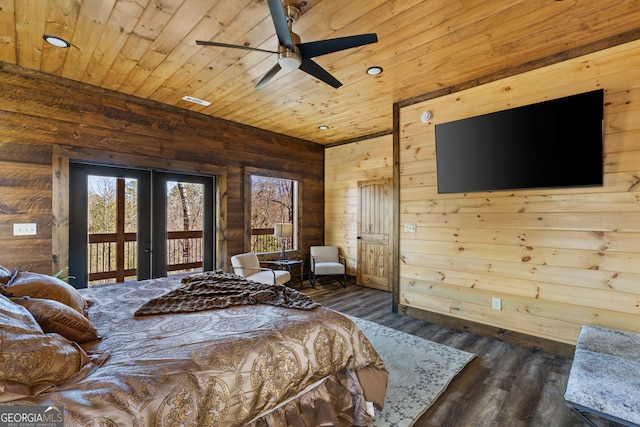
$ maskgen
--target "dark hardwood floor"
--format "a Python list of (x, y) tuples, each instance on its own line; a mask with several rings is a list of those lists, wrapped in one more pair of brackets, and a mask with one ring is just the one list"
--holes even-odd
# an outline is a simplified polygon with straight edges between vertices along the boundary
[[(392, 294), (386, 292), (350, 284), (345, 289), (336, 281), (318, 285), (313, 290), (306, 281), (302, 291), (326, 307), (365, 319), (433, 341), (476, 354), (476, 358), (469, 363), (425, 414), (416, 422), (415, 427), (478, 426), (498, 426), (517, 427), (526, 426), (575, 427), (587, 425), (565, 406), (563, 398), (572, 359), (522, 347), (396, 314), (392, 312)], [(595, 423), (599, 427), (618, 425), (598, 418)]]

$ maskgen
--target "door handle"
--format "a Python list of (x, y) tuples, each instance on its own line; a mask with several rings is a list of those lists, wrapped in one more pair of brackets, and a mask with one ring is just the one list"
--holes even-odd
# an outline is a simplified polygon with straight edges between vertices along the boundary
[(357, 240), (361, 240), (363, 238), (361, 236), (357, 236)]

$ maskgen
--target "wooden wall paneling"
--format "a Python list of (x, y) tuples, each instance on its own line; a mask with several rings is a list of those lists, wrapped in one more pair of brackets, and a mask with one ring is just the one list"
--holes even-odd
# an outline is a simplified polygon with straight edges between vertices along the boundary
[(215, 268), (220, 268), (228, 272), (230, 266), (227, 261), (231, 259), (228, 250), (229, 243), (228, 236), (228, 192), (228, 180), (226, 171), (216, 173), (215, 186), (215, 198), (216, 210), (215, 214), (217, 219), (215, 226), (216, 226), (215, 258), (217, 262)]
[(16, 57), (17, 52), (15, 48), (16, 40), (16, 32), (13, 22), (17, 24), (15, 12), (15, 5), (13, 1), (2, 1), (2, 9), (5, 13), (0, 14), (0, 38), (8, 42), (0, 44), (0, 61), (5, 61), (15, 63), (17, 58)]
[[(0, 233), (3, 237), (3, 244), (4, 264), (8, 269), (24, 264), (27, 269), (38, 270), (46, 266), (50, 268), (51, 261), (48, 244), (51, 234), (51, 189), (50, 166), (29, 162), (29, 153), (23, 151), (24, 144), (11, 144), (0, 144), (3, 158), (13, 160), (16, 156), (9, 153), (9, 148), (15, 147), (26, 156), (18, 162), (2, 160), (0, 166), (2, 173), (0, 177)], [(33, 236), (13, 236), (13, 226), (17, 223), (36, 223), (37, 234)], [(31, 252), (31, 256), (23, 260), (19, 258), (17, 251), (13, 250), (14, 246)], [(35, 147), (34, 158), (38, 162), (38, 149), (43, 147)], [(46, 252), (41, 251), (45, 248)]]
[(366, 140), (325, 148), (325, 221), (324, 244), (338, 246), (347, 260), (347, 273), (352, 276), (356, 275), (358, 258), (357, 247), (357, 202), (358, 180), (381, 178), (390, 178), (392, 174), (392, 150), (391, 135), (385, 135)]
[(505, 323), (518, 326), (506, 329), (546, 339), (568, 343), (574, 343), (577, 339), (579, 332), (576, 332), (575, 323), (540, 317), (536, 317), (529, 314), (505, 309), (501, 311), (487, 311), (482, 304), (469, 302), (462, 299), (441, 298), (437, 296), (414, 293), (402, 288), (400, 298), (401, 304), (411, 307), (419, 307), (438, 314), (452, 315), (459, 318), (503, 329)]
[(52, 250), (52, 273), (55, 273), (69, 266), (69, 204), (70, 200), (69, 183), (69, 157), (60, 153), (59, 146), (54, 146), (52, 161)]
[[(640, 42), (632, 42), (620, 46), (401, 108), (400, 114), (399, 157), (400, 186), (399, 222), (417, 223), (416, 233), (400, 233), (400, 287), (399, 296), (403, 311), (415, 314), (421, 310), (565, 343), (574, 344), (581, 325), (589, 323), (640, 332), (639, 283), (640, 277), (640, 226), (637, 219), (640, 214), (640, 168), (638, 94), (640, 87), (636, 77), (640, 69)], [(604, 186), (591, 188), (545, 189), (438, 195), (437, 191), (434, 124), (597, 89), (605, 88), (604, 153)], [(434, 114), (429, 124), (421, 123), (419, 114), (427, 109)], [(491, 310), (491, 297), (502, 298), (502, 310)]]
[(323, 238), (324, 148), (320, 145), (175, 108), (12, 66), (4, 65), (0, 70), (0, 167), (0, 198), (0, 210), (12, 213), (0, 216), (0, 230), (9, 235), (13, 222), (38, 222), (38, 235), (7, 239), (11, 250), (0, 253), (0, 263), (50, 274), (67, 263), (68, 251), (66, 239), (68, 232), (68, 160), (80, 160), (101, 164), (140, 167), (171, 171), (216, 175), (219, 218), (216, 248), (219, 268), (228, 268), (230, 254), (242, 252), (245, 225), (242, 171), (246, 165), (253, 167), (268, 165), (269, 169), (304, 175), (304, 242), (321, 242)]

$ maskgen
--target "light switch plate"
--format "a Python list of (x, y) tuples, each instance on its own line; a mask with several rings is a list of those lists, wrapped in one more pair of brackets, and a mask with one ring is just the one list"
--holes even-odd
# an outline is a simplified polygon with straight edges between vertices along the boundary
[(37, 223), (17, 223), (13, 225), (13, 235), (16, 236), (37, 235)]
[(501, 310), (502, 306), (501, 298), (492, 297), (492, 308), (495, 310)]

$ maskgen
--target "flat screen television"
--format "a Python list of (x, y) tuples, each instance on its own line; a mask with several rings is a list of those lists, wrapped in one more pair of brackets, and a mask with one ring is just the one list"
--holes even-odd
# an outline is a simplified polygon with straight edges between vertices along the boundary
[(589, 92), (446, 123), (435, 125), (437, 177), (438, 193), (459, 193), (516, 189), (591, 186), (603, 186), (603, 140), (604, 90), (597, 90)]

